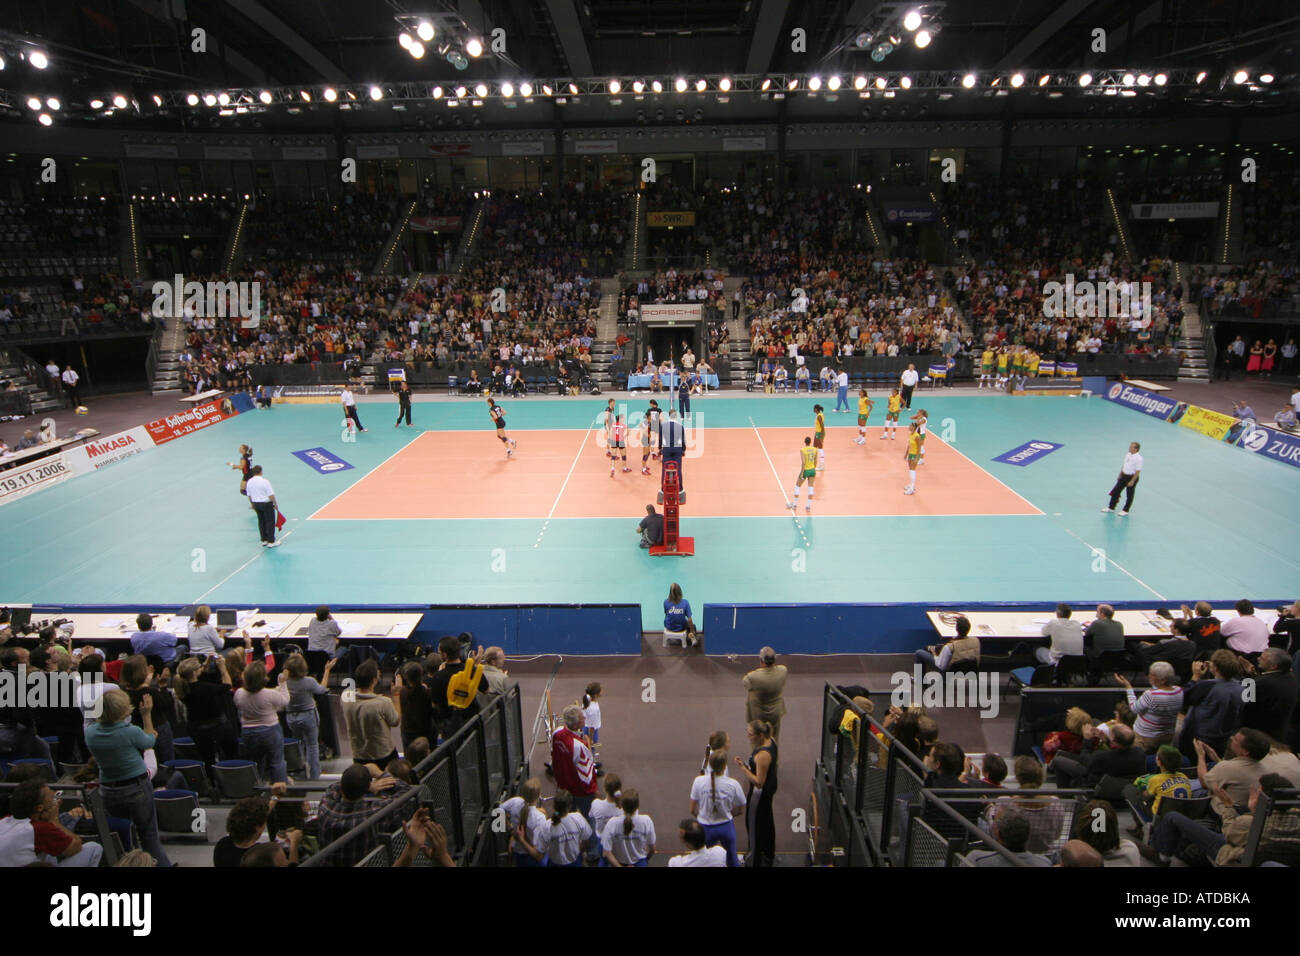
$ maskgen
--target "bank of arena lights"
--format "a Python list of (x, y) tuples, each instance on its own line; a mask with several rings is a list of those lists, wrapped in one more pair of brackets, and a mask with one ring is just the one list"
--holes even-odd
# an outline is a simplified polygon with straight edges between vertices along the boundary
[(479, 58), (486, 52), (483, 41), (458, 14), (446, 12), (403, 14), (396, 17), (398, 46), (415, 59), (422, 59), (430, 49), (456, 69), (462, 71), (468, 68), (470, 60)]

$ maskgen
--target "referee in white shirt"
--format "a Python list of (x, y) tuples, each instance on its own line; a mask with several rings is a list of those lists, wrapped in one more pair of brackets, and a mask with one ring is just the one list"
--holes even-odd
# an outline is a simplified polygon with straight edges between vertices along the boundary
[(919, 380), (919, 376), (915, 369), (915, 364), (909, 364), (907, 369), (903, 372), (900, 378), (901, 395), (904, 407), (910, 410), (913, 391)]
[(1137, 442), (1132, 442), (1124, 459), (1120, 474), (1110, 493), (1109, 505), (1101, 511), (1106, 514), (1115, 510), (1121, 491), (1126, 494), (1125, 507), (1117, 512), (1121, 516), (1126, 516), (1131, 510), (1136, 488), (1143, 465), (1143, 459), (1139, 452), (1141, 445)]
[(63, 386), (68, 395), (70, 401), (74, 408), (80, 406), (79, 380), (79, 376), (72, 366), (68, 365), (62, 375)]
[(281, 544), (276, 539), (276, 520), (278, 508), (273, 488), (268, 480), (262, 476), (262, 467), (256, 464), (251, 470), (252, 477), (247, 482), (246, 489), (249, 500), (257, 514), (262, 547), (277, 547)]
[(355, 399), (349, 387), (345, 386), (341, 396), (341, 401), (344, 408), (346, 418), (352, 420), (360, 432), (366, 432), (359, 419), (357, 412)]

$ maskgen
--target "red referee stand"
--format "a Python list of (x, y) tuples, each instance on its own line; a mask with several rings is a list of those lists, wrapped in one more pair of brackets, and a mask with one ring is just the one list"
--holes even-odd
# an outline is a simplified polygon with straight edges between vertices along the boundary
[(649, 555), (654, 556), (694, 556), (694, 538), (679, 536), (679, 478), (678, 463), (670, 461), (664, 464), (662, 487), (664, 510), (663, 544), (649, 547)]

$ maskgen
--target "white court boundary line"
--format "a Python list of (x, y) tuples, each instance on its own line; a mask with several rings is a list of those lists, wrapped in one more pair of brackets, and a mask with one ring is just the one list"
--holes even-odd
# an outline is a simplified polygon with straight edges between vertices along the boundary
[(1111, 558), (1110, 554), (1103, 548), (1097, 548), (1076, 533), (1062, 522), (1058, 522), (1066, 532), (1089, 548), (1094, 556), (1101, 555), (1106, 562), (1113, 565), (1135, 582), (1162, 601), (1168, 601), (1167, 597), (1151, 587)]
[(551, 509), (546, 518), (534, 545), (534, 549), (539, 548), (542, 539), (551, 521), (571, 477), (585, 448), (586, 444), (592, 433), (592, 429), (590, 426), (584, 433), (583, 438), (566, 477), (559, 490)]
[[(196, 604), (244, 570), (263, 556), (268, 549), (260, 546), (259, 552), (255, 554), (242, 565), (189, 603)], [(295, 528), (278, 537), (280, 543), (288, 539), (297, 529)]]
[[(306, 518), (306, 520), (315, 520), (316, 516), (331, 505), (340, 497), (356, 488), (371, 478), (381, 469), (392, 460), (404, 452), (430, 432), (423, 431), (413, 437), (390, 456), (372, 468), (357, 481), (342, 490), (327, 502)], [(325, 519), (329, 520), (348, 520), (346, 519)]]
[[(803, 540), (806, 548), (811, 549), (812, 545), (808, 539), (805, 529), (797, 520), (796, 509), (790, 508), (791, 501), (784, 496), (784, 487), (760, 433), (751, 415), (749, 419), (752, 428), (777, 483), (784, 507), (791, 511), (791, 517)], [(811, 502), (812, 486), (809, 486), (809, 492), (810, 496), (808, 500)], [(811, 518), (811, 512), (806, 512), (807, 517)]]

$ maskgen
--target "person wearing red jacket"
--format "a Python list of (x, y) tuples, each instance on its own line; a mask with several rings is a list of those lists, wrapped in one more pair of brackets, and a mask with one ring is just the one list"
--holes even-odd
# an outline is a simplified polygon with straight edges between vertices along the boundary
[(584, 817), (588, 815), (597, 790), (597, 776), (594, 755), (582, 736), (581, 731), (585, 723), (585, 716), (582, 708), (575, 704), (566, 707), (562, 714), (563, 726), (552, 735), (551, 764), (558, 788), (566, 790), (573, 796), (575, 807)]

